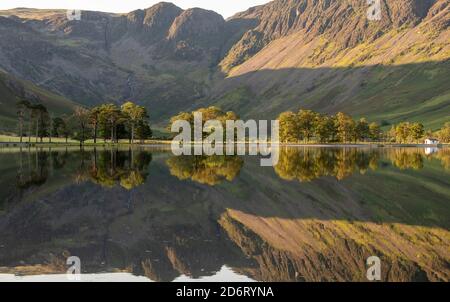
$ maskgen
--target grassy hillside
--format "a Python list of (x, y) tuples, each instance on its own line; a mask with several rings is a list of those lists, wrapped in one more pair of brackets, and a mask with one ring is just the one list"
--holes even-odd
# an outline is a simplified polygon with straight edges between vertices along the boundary
[(14, 131), (16, 127), (16, 105), (19, 100), (23, 98), (33, 102), (40, 102), (45, 105), (52, 114), (56, 116), (71, 113), (77, 104), (63, 97), (45, 90), (29, 82), (16, 79), (7, 74), (0, 72), (0, 131)]
[(327, 113), (342, 111), (357, 116), (365, 116), (372, 120), (380, 122), (396, 123), (406, 120), (423, 122), (427, 128), (437, 129), (449, 121), (450, 105), (450, 86), (448, 82), (450, 75), (450, 31), (447, 26), (441, 27), (432, 22), (439, 17), (447, 21), (448, 17), (441, 17), (444, 12), (414, 27), (407, 27), (391, 30), (373, 41), (364, 42), (352, 47), (342, 48), (326, 35), (321, 35), (310, 39), (302, 32), (289, 35), (275, 40), (245, 62), (227, 71), (223, 68), (224, 80), (217, 83), (214, 91), (215, 95), (210, 102), (235, 110), (245, 117), (255, 117), (274, 118), (282, 111), (308, 108)]

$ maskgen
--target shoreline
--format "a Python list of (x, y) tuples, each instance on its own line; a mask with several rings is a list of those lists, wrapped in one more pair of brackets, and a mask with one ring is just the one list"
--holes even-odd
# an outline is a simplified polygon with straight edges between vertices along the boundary
[[(0, 142), (0, 147), (6, 148), (13, 147), (31, 148), (42, 147), (152, 147), (167, 146), (171, 144), (172, 141), (156, 140), (143, 143), (135, 143), (133, 144), (121, 142), (117, 143), (85, 143), (83, 144), (71, 142), (67, 143), (61, 142), (36, 142), (29, 143), (27, 142)], [(327, 144), (313, 143), (308, 144), (302, 143), (279, 143), (279, 147), (305, 147), (328, 148), (336, 147), (337, 148), (376, 148), (395, 147), (428, 148), (435, 148), (450, 147), (450, 144), (410, 144), (388, 143), (331, 143)], [(241, 142), (236, 143), (236, 145), (244, 145), (257, 144), (258, 143)], [(191, 142), (190, 145), (197, 145), (198, 143)], [(268, 145), (270, 145), (269, 141)]]

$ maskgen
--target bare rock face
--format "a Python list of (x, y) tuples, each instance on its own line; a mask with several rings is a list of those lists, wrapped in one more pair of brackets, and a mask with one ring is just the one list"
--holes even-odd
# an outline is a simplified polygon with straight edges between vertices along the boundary
[(354, 47), (361, 42), (374, 39), (391, 29), (403, 26), (413, 26), (426, 17), (431, 7), (438, 0), (392, 0), (382, 1), (382, 21), (374, 23), (369, 21), (366, 16), (368, 7), (366, 1), (354, 0), (339, 1), (331, 0), (277, 0), (263, 6), (250, 9), (231, 18), (230, 20), (252, 18), (258, 20), (258, 25), (246, 33), (239, 42), (235, 44), (222, 64), (226, 70), (241, 63), (256, 53), (273, 40), (298, 32), (303, 32), (307, 37), (312, 38), (325, 34), (331, 39), (335, 40), (339, 47), (344, 48)]
[(156, 42), (164, 39), (175, 18), (181, 14), (183, 10), (172, 4), (163, 2), (155, 5), (145, 10), (139, 10), (129, 13), (126, 17), (126, 22), (119, 22), (124, 20), (120, 18), (116, 22), (115, 30), (120, 32), (126, 26), (129, 35), (136, 35), (148, 42)]
[(387, 11), (389, 14), (390, 19), (393, 24), (398, 27), (409, 23), (416, 24), (426, 17), (430, 8), (438, 1), (434, 0), (418, 0), (396, 1), (391, 1), (386, 1), (387, 7)]
[(193, 8), (185, 11), (175, 19), (168, 32), (167, 39), (175, 48), (175, 54), (177, 58), (186, 59), (194, 59), (198, 56), (201, 56), (204, 51), (210, 52), (218, 54), (223, 42), (223, 34), (225, 23), (223, 17), (213, 11), (209, 11), (197, 8)]

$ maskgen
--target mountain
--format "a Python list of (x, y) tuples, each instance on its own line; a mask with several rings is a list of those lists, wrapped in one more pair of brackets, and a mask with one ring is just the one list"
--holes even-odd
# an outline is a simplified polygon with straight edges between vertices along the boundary
[(129, 98), (148, 107), (153, 121), (163, 126), (168, 117), (181, 111), (208, 105), (217, 105), (235, 111), (244, 118), (275, 118), (280, 111), (308, 108), (327, 113), (342, 111), (358, 116), (367, 116), (371, 119), (386, 124), (408, 119), (422, 121), (428, 127), (437, 128), (447, 121), (450, 110), (449, 64), (450, 52), (450, 6), (448, 0), (382, 0), (380, 21), (370, 21), (367, 17), (368, 6), (364, 0), (276, 0), (264, 5), (252, 8), (225, 20), (215, 12), (197, 8), (184, 10), (170, 3), (163, 2), (146, 9), (123, 14), (83, 11), (81, 21), (68, 20), (64, 10), (52, 10), (18, 9), (0, 12), (0, 68), (13, 75), (85, 105), (93, 105), (105, 102), (122, 102)]
[(0, 129), (10, 131), (16, 131), (17, 121), (16, 114), (17, 110), (16, 103), (25, 99), (35, 103), (42, 103), (55, 115), (69, 114), (73, 111), (77, 104), (59, 95), (55, 94), (26, 81), (20, 80), (0, 71)]
[(293, 1), (275, 1), (267, 5), (236, 15), (236, 19), (258, 19), (259, 25), (245, 33), (242, 39), (234, 45), (219, 65), (225, 73), (225, 79), (217, 84), (215, 101), (225, 107), (244, 109), (246, 116), (260, 116), (271, 117), (284, 110), (296, 110), (301, 106), (325, 112), (345, 111), (357, 116), (367, 116), (373, 120), (395, 122), (407, 119), (423, 121), (430, 127), (438, 127), (447, 117), (450, 110), (449, 62), (450, 52), (450, 9), (448, 1), (383, 1), (382, 20), (369, 22), (365, 16), (367, 9), (364, 1)]

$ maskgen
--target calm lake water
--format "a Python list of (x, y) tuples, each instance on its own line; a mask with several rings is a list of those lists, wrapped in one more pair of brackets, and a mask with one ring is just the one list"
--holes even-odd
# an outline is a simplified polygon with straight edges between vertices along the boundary
[(333, 148), (293, 147), (282, 148), (279, 163), (276, 167), (260, 167), (258, 157), (192, 156), (175, 157), (161, 148), (112, 149), (0, 149), (0, 281), (51, 280), (64, 278), (67, 269), (66, 258), (77, 255), (81, 260), (81, 269), (87, 280), (174, 281), (197, 280), (218, 281), (366, 281), (367, 257), (378, 256), (381, 260), (382, 281), (450, 280), (450, 149), (396, 148)]

